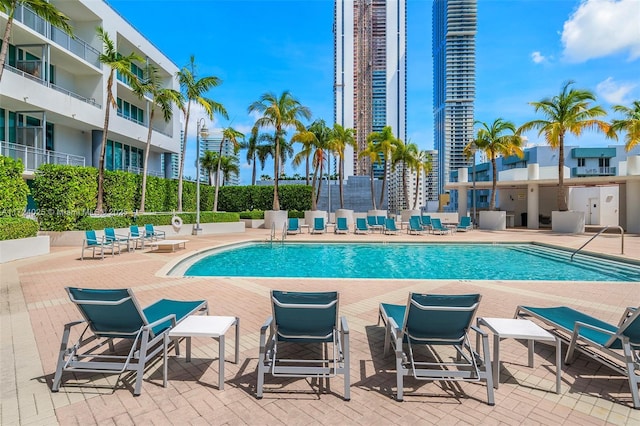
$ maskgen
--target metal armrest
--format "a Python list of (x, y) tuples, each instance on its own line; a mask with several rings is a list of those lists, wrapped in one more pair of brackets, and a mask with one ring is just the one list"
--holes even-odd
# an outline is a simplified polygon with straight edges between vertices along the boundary
[(484, 339), (484, 337), (488, 337), (488, 333), (475, 325), (471, 325), (470, 328), (471, 329), (482, 336)]
[(174, 314), (170, 314), (166, 316), (155, 321), (144, 326), (143, 329), (147, 330), (151, 330), (154, 327), (168, 321), (172, 321), (172, 326), (174, 326), (176, 322), (176, 315)]
[(339, 319), (341, 319), (341, 330), (342, 334), (349, 334), (349, 329), (346, 317), (344, 316), (343, 316)]
[(615, 337), (616, 333), (609, 330), (607, 330), (585, 323), (577, 321), (576, 322), (574, 326), (573, 335), (578, 336), (579, 334), (580, 328), (587, 328), (596, 331), (604, 333)]

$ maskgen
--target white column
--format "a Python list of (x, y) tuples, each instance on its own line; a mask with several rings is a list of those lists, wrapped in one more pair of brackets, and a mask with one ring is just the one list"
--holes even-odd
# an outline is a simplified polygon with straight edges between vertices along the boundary
[[(627, 181), (626, 188), (626, 233), (640, 233), (640, 181)], [(629, 156), (627, 160), (627, 176), (635, 176), (640, 175), (640, 156)]]
[[(466, 187), (458, 187), (458, 217), (468, 216), (468, 209), (467, 205), (468, 197), (468, 191)], [(464, 183), (468, 182), (468, 168), (458, 168), (458, 182)]]
[(531, 181), (539, 181), (539, 164), (535, 163), (528, 165), (528, 181), (529, 181), (527, 189), (527, 229), (539, 229), (539, 184)]

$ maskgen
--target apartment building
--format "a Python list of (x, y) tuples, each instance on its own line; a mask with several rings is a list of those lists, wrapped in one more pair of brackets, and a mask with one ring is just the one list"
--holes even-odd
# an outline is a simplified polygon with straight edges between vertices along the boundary
[[(49, 163), (98, 167), (105, 115), (107, 82), (110, 68), (101, 64), (98, 58), (103, 48), (95, 29), (102, 27), (113, 41), (118, 51), (125, 55), (134, 52), (157, 67), (165, 86), (179, 90), (179, 86), (174, 77), (179, 68), (166, 56), (104, 1), (86, 0), (50, 0), (68, 18), (74, 33), (74, 39), (43, 20), (24, 4), (19, 4), (15, 14), (7, 59), (0, 87), (0, 154), (21, 159), (25, 167), (25, 178), (30, 179), (39, 165)], [(142, 171), (149, 122), (150, 100), (136, 96), (125, 80), (119, 74), (112, 88), (118, 108), (111, 110), (104, 167), (108, 170), (122, 170), (138, 173)], [(172, 178), (172, 154), (180, 153), (180, 113), (175, 108), (172, 120), (166, 123), (159, 113), (151, 124), (153, 130), (148, 165), (149, 174)], [(141, 78), (146, 63), (132, 64), (132, 71)], [(0, 11), (0, 28), (6, 27), (8, 16)]]
[[(219, 154), (222, 143), (222, 157), (232, 157), (239, 161), (239, 154), (235, 150), (232, 142), (227, 140), (223, 141), (222, 129), (212, 130), (208, 136), (201, 139), (200, 144), (200, 148), (199, 159), (203, 156), (205, 151), (211, 151)], [(239, 174), (232, 173), (224, 183), (226, 186), (235, 186), (239, 185)], [(206, 181), (208, 182), (208, 171), (201, 168), (200, 175), (206, 177)], [(220, 182), (222, 185), (222, 176), (220, 176)], [(215, 182), (215, 173), (213, 176)]]

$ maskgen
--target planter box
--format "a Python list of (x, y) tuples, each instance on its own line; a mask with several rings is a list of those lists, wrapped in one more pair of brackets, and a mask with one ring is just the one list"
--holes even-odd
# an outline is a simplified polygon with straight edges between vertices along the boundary
[(421, 210), (417, 209), (413, 210), (414, 209), (411, 209), (407, 210), (402, 210), (400, 216), (401, 222), (409, 222), (410, 217), (413, 216), (421, 216)]
[(335, 213), (336, 224), (337, 222), (337, 218), (339, 218), (343, 217), (347, 219), (347, 224), (349, 227), (353, 226), (355, 222), (354, 219), (354, 214), (353, 210), (345, 209), (337, 209)]
[(273, 224), (275, 224), (275, 229), (280, 231), (288, 226), (288, 211), (284, 210), (280, 210), (276, 211), (272, 210), (268, 210), (264, 212), (264, 227), (267, 229), (271, 229)]
[(575, 234), (583, 234), (585, 231), (585, 213), (581, 211), (552, 211), (552, 218), (551, 220), (552, 232)]
[(50, 237), (45, 235), (34, 237), (11, 240), (6, 240), (0, 241), (0, 263), (5, 263), (10, 261), (28, 258), (50, 253)]
[(506, 230), (506, 211), (479, 211), (479, 229), (486, 230)]
[(264, 223), (265, 223), (264, 219), (240, 219), (241, 222), (244, 222), (245, 226), (245, 228), (254, 228), (252, 229), (259, 228), (265, 228)]

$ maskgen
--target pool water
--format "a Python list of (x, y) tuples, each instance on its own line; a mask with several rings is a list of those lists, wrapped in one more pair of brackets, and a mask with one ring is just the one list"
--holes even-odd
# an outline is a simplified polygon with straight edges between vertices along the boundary
[(610, 281), (640, 282), (640, 265), (618, 262), (593, 256), (578, 254), (570, 261), (571, 252), (534, 244), (474, 244), (348, 243), (252, 243), (221, 249), (214, 249), (205, 257), (197, 261), (186, 270), (185, 276), (301, 277), (308, 278), (447, 279), (493, 280)]

